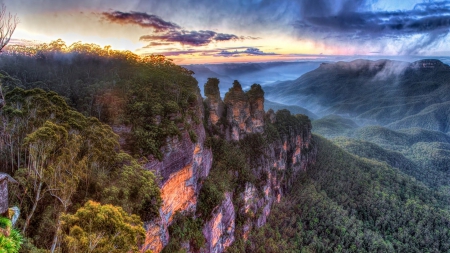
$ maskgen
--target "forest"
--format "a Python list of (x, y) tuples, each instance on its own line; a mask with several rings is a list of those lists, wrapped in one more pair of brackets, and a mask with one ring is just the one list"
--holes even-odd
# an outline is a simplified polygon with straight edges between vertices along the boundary
[[(198, 85), (191, 72), (174, 64), (162, 56), (151, 56), (142, 58), (128, 51), (118, 51), (91, 44), (75, 43), (69, 46), (60, 40), (32, 47), (12, 46), (1, 56), (1, 92), (4, 102), (0, 111), (0, 167), (19, 182), (10, 186), (10, 205), (19, 207), (21, 214), (16, 226), (24, 238), (21, 252), (44, 252), (50, 251), (80, 252), (95, 248), (97, 252), (123, 252), (127, 250), (137, 251), (145, 236), (143, 221), (149, 221), (157, 215), (161, 202), (158, 180), (153, 173), (143, 168), (147, 156), (153, 156), (161, 160), (160, 148), (166, 137), (179, 135), (179, 127), (189, 128), (186, 117), (195, 117), (193, 112), (198, 102)], [(123, 140), (112, 130), (113, 126), (129, 126), (130, 130)], [(96, 214), (120, 219), (95, 220)], [(104, 234), (104, 226), (108, 227), (109, 232)], [(125, 235), (117, 239), (116, 233)]]
[(387, 164), (359, 157), (351, 154), (322, 137), (316, 135), (314, 138), (319, 150), (316, 165), (298, 176), (296, 183), (281, 203), (275, 206), (267, 224), (260, 229), (253, 231), (246, 245), (246, 252), (446, 252), (450, 249), (448, 228), (450, 220), (450, 214), (448, 210), (449, 196), (439, 194)]
[[(332, 115), (313, 120), (313, 147), (318, 149), (317, 162), (296, 176), (292, 174), (292, 163), (284, 172), (256, 170), (265, 162), (267, 152), (283, 140), (295, 137), (311, 122), (307, 116), (291, 113), (278, 103), (274, 123), (266, 116), (263, 133), (249, 134), (240, 141), (226, 141), (223, 132), (230, 124), (222, 114), (217, 125), (210, 126), (200, 111), (206, 108), (193, 72), (177, 65), (163, 56), (141, 57), (128, 51), (120, 51), (92, 44), (75, 43), (67, 46), (61, 39), (50, 43), (31, 47), (11, 46), (0, 56), (0, 96), (2, 100), (0, 111), (0, 172), (10, 174), (18, 183), (10, 184), (9, 205), (18, 207), (20, 214), (9, 241), (0, 240), (0, 245), (12, 252), (138, 252), (146, 237), (146, 223), (159, 216), (162, 203), (160, 188), (161, 177), (143, 167), (149, 159), (164, 160), (163, 148), (169, 138), (180, 138), (185, 131), (193, 144), (199, 140), (193, 127), (202, 123), (206, 131), (205, 147), (213, 152), (212, 166), (208, 177), (201, 183), (195, 212), (176, 212), (168, 229), (170, 238), (161, 252), (184, 252), (186, 244), (193, 251), (200, 251), (206, 244), (202, 229), (228, 193), (232, 195), (235, 210), (242, 210), (245, 204), (240, 197), (248, 184), (254, 185), (258, 196), (264, 196), (264, 187), (271, 176), (282, 181), (283, 199), (273, 205), (267, 224), (252, 230), (245, 241), (243, 231), (244, 225), (259, 214), (250, 212), (236, 212), (236, 239), (226, 252), (445, 252), (450, 250), (449, 171), (450, 136), (442, 132), (417, 128), (397, 130), (381, 126), (362, 126), (348, 118)], [(244, 96), (264, 96), (262, 86), (255, 84)], [(13, 227), (8, 219), (0, 219), (1, 228)], [(220, 82), (211, 77), (208, 82)]]

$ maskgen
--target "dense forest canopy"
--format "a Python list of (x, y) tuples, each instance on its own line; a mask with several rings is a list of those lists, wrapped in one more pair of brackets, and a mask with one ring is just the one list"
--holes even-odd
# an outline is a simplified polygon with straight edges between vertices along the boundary
[(147, 155), (151, 154), (161, 159), (162, 155), (159, 149), (164, 143), (167, 136), (175, 136), (180, 134), (176, 126), (180, 124), (189, 129), (191, 121), (200, 122), (194, 111), (199, 99), (197, 81), (191, 76), (194, 73), (175, 64), (170, 60), (160, 55), (153, 55), (142, 57), (128, 51), (113, 50), (107, 46), (103, 48), (97, 45), (78, 42), (68, 46), (61, 39), (50, 43), (33, 46), (9, 46), (6, 52), (0, 55), (0, 69), (2, 74), (3, 92), (5, 93), (16, 87), (27, 89), (38, 88), (54, 92), (67, 99), (68, 105), (85, 115), (98, 118), (101, 122), (113, 125), (128, 125), (133, 129), (127, 139), (128, 146), (134, 154)]

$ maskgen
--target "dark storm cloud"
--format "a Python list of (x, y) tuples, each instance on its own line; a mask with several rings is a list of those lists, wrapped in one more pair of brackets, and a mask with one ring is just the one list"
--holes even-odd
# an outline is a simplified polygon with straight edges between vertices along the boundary
[(231, 34), (218, 33), (213, 31), (205, 30), (196, 31), (178, 30), (174, 30), (163, 33), (150, 35), (141, 36), (139, 40), (146, 41), (162, 41), (168, 43), (179, 43), (183, 45), (194, 46), (204, 46), (209, 44), (213, 42), (221, 41), (225, 41), (242, 40), (247, 38), (245, 37), (241, 37)]
[(102, 14), (105, 19), (113, 23), (138, 25), (145, 28), (153, 28), (154, 34), (141, 36), (139, 40), (151, 42), (146, 48), (153, 46), (164, 45), (175, 43), (179, 43), (183, 45), (194, 46), (204, 46), (213, 42), (224, 41), (244, 40), (249, 39), (259, 39), (259, 38), (247, 36), (239, 36), (232, 34), (220, 33), (208, 30), (191, 31), (182, 29), (180, 26), (174, 23), (166, 21), (155, 15), (139, 12), (125, 12), (115, 11), (111, 12), (103, 12)]
[(180, 29), (181, 27), (171, 22), (166, 21), (155, 15), (151, 15), (146, 13), (138, 12), (128, 12), (114, 11), (112, 12), (103, 12), (102, 14), (105, 19), (109, 21), (114, 23), (125, 24), (133, 24), (138, 25), (142, 27), (155, 29), (154, 30), (157, 32), (170, 31), (168, 30)]
[(415, 5), (414, 9), (403, 11), (369, 11), (365, 10), (366, 1), (341, 1), (332, 8), (334, 2), (325, 0), (318, 0), (313, 2), (304, 0), (300, 2), (301, 10), (299, 19), (295, 22), (295, 26), (299, 29), (302, 37), (310, 37), (326, 39), (357, 40), (367, 41), (387, 38), (398, 39), (407, 38), (417, 34), (422, 37), (411, 44), (401, 48), (401, 53), (408, 54), (418, 53), (425, 48), (432, 46), (439, 42), (449, 33), (450, 25), (450, 1), (445, 1), (435, 2), (431, 1)]

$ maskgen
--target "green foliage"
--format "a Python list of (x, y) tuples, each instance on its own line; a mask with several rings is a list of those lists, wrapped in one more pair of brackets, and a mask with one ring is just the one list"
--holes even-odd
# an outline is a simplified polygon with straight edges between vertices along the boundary
[(128, 51), (113, 50), (109, 47), (102, 48), (94, 44), (85, 44), (78, 42), (67, 46), (64, 41), (58, 40), (48, 44), (44, 44), (31, 47), (13, 46), (8, 49), (8, 54), (1, 54), (0, 68), (3, 72), (3, 79), (5, 91), (10, 91), (17, 86), (28, 89), (37, 88), (54, 91), (58, 94), (67, 98), (68, 104), (87, 116), (94, 116), (103, 122), (115, 125), (125, 124), (131, 126), (131, 132), (127, 139), (129, 151), (142, 156), (151, 155), (161, 159), (162, 155), (160, 149), (165, 143), (167, 137), (176, 137), (179, 133), (177, 125), (172, 123), (173, 117), (179, 118), (177, 123), (185, 123), (191, 120), (198, 121), (198, 119), (189, 117), (190, 113), (197, 110), (197, 106), (199, 90), (197, 86), (197, 82), (192, 76), (192, 72), (175, 64), (161, 55), (154, 55), (142, 57)]
[[(89, 199), (120, 206), (130, 213), (138, 214), (146, 221), (156, 216), (161, 202), (159, 189), (154, 174), (146, 170), (131, 156), (119, 151), (118, 138), (111, 128), (92, 117), (87, 117), (71, 109), (62, 98), (53, 92), (46, 92), (39, 89), (25, 90), (17, 88), (6, 94), (7, 104), (2, 110), (2, 135), (0, 148), (1, 162), (4, 168), (8, 170), (20, 184), (12, 188), (11, 202), (19, 205), (23, 215), (18, 221), (18, 225), (40, 248), (49, 248), (52, 241), (52, 236), (57, 234), (60, 212), (73, 212)], [(27, 241), (26, 248), (30, 251), (34, 251), (31, 241)]]
[(168, 244), (163, 249), (162, 253), (185, 252), (185, 251), (181, 249), (181, 243), (189, 243), (191, 250), (196, 251), (203, 247), (205, 243), (205, 239), (202, 233), (202, 229), (203, 221), (200, 219), (194, 219), (193, 215), (184, 215), (178, 212), (174, 216), (172, 224), (169, 226), (170, 240)]
[(12, 223), (11, 220), (5, 217), (1, 217), (0, 215), (0, 228), (6, 229), (10, 229), (12, 227)]
[(196, 143), (198, 140), (197, 133), (196, 135), (195, 131), (191, 130), (189, 130), (189, 134), (190, 140), (194, 143)]
[(230, 104), (234, 102), (232, 101), (245, 101), (247, 100), (247, 96), (246, 93), (243, 92), (241, 84), (236, 80), (233, 83), (233, 85), (225, 95), (224, 99), (224, 103), (226, 104)]
[(114, 182), (109, 182), (102, 192), (102, 203), (108, 203), (116, 206), (120, 206), (129, 213), (139, 214), (142, 220), (149, 221), (156, 217), (159, 213), (159, 208), (162, 203), (160, 191), (153, 173), (142, 168), (141, 164), (127, 154), (123, 153), (117, 155), (117, 163), (120, 164), (121, 168), (114, 171), (113, 174), (110, 178), (110, 180), (114, 179)]
[(197, 208), (197, 214), (205, 221), (211, 218), (212, 212), (214, 208), (221, 204), (225, 197), (225, 192), (229, 191), (233, 191), (233, 185), (234, 185), (232, 172), (228, 171), (224, 166), (224, 164), (219, 164), (218, 167), (214, 167), (215, 169), (208, 177), (204, 182), (200, 191), (198, 199)]
[(138, 245), (145, 237), (145, 232), (143, 224), (138, 215), (129, 215), (120, 207), (109, 205), (103, 205), (89, 200), (85, 205), (77, 210), (75, 214), (67, 214), (62, 216), (63, 234), (64, 240), (67, 246), (67, 252), (91, 252), (95, 253), (110, 252), (115, 252), (119, 253), (126, 252), (139, 252)]
[(280, 136), (284, 137), (291, 136), (299, 134), (304, 130), (305, 126), (310, 126), (310, 122), (309, 118), (305, 115), (298, 114), (296, 115), (291, 115), (290, 111), (284, 109), (276, 112), (276, 119), (275, 126)]
[[(23, 243), (23, 238), (21, 234), (15, 229), (12, 228), (12, 225), (11, 220), (5, 217), (0, 217), (0, 252), (11, 253), (18, 253)], [(5, 231), (9, 231), (9, 236), (5, 236), (4, 233)]]
[(230, 143), (222, 139), (211, 137), (206, 140), (205, 146), (212, 148), (213, 158), (213, 164), (209, 175), (200, 191), (197, 207), (198, 212), (205, 220), (210, 217), (211, 212), (215, 207), (221, 203), (224, 198), (224, 193), (227, 191), (242, 191), (245, 183), (251, 180), (251, 173), (244, 154), (235, 143)]
[(319, 151), (316, 164), (297, 177), (297, 182), (286, 198), (272, 210), (268, 223), (262, 229), (252, 232), (245, 250), (249, 252), (388, 252), (446, 252), (450, 249), (449, 236), (450, 214), (447, 209), (448, 198), (444, 198), (421, 184), (384, 164), (357, 157), (346, 152), (319, 136), (314, 136)]
[(268, 143), (272, 143), (278, 140), (280, 140), (280, 136), (278, 131), (275, 125), (266, 120), (264, 128), (264, 134)]
[(306, 115), (311, 119), (317, 119), (318, 117), (317, 115), (306, 109), (302, 107), (295, 105), (286, 105), (284, 104), (278, 103), (265, 99), (264, 104), (264, 108), (266, 112), (270, 110), (271, 109), (274, 111), (285, 109), (289, 110), (292, 114), (301, 114)]
[(215, 78), (208, 78), (208, 81), (205, 83), (204, 88), (204, 93), (206, 97), (212, 96), (215, 97), (220, 96), (219, 83), (219, 79)]
[(16, 230), (15, 229), (11, 229), (9, 237), (3, 236), (5, 235), (0, 235), (0, 251), (3, 253), (3, 252), (8, 253), (15, 253), (19, 252), (20, 249), (23, 242), (23, 238), (21, 234)]
[(248, 95), (249, 100), (254, 100), (258, 98), (264, 98), (264, 93), (263, 89), (262, 89), (260, 84), (253, 84), (250, 89), (246, 92), (247, 97)]
[(328, 116), (312, 121), (313, 132), (320, 135), (324, 136), (328, 138), (332, 138), (338, 136), (344, 136), (350, 134), (355, 131), (359, 127), (356, 123), (349, 119), (344, 118), (336, 115), (328, 115)]

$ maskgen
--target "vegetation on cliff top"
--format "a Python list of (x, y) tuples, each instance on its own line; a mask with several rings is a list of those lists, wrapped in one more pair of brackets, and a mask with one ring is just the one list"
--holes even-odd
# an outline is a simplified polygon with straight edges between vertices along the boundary
[(192, 124), (198, 124), (202, 120), (198, 117), (197, 106), (199, 91), (197, 82), (192, 76), (193, 72), (186, 70), (160, 55), (141, 57), (129, 51), (123, 51), (113, 50), (109, 47), (102, 48), (94, 44), (85, 44), (78, 42), (68, 46), (61, 39), (48, 44), (43, 44), (31, 47), (19, 46), (10, 46), (6, 52), (0, 55), (0, 71), (3, 75), (2, 79), (4, 92), (10, 91), (15, 87), (26, 89), (39, 88), (49, 91), (53, 91), (66, 98), (69, 105), (86, 116), (97, 117), (100, 121), (113, 125), (126, 125), (131, 126), (131, 133), (126, 137), (127, 143), (126, 148), (138, 155), (152, 155), (162, 160), (160, 148), (164, 145), (167, 137), (177, 137), (180, 133), (179, 129), (189, 129)]

